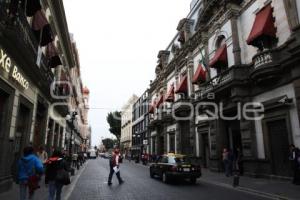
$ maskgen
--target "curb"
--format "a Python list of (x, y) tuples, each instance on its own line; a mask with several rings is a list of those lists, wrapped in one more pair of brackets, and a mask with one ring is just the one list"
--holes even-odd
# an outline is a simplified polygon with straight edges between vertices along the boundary
[(69, 200), (70, 197), (76, 185), (78, 180), (83, 172), (87, 166), (88, 164), (88, 159), (81, 167), (79, 170), (75, 170), (78, 172), (74, 174), (76, 175), (70, 177), (71, 181), (71, 183), (68, 187), (62, 188), (65, 189), (62, 194), (63, 194), (62, 197), (63, 200)]
[(219, 183), (212, 181), (201, 179), (200, 180), (200, 181), (209, 184), (214, 185), (225, 188), (229, 189), (246, 193), (254, 195), (260, 197), (276, 200), (294, 200), (296, 199), (289, 198), (285, 196), (269, 193), (256, 190), (245, 187), (240, 186), (234, 187), (231, 185), (224, 183)]

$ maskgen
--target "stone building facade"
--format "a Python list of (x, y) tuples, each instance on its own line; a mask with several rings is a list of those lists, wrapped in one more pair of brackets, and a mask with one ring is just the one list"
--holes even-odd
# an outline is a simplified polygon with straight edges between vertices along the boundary
[(159, 52), (158, 57), (158, 64), (155, 69), (156, 76), (149, 89), (150, 117), (149, 129), (151, 148), (151, 153), (158, 154), (172, 152), (195, 155), (201, 158), (204, 166), (214, 170), (222, 170), (221, 154), (224, 147), (234, 150), (240, 149), (243, 155), (243, 168), (245, 174), (256, 176), (276, 176), (291, 177), (288, 165), (288, 148), (290, 143), (300, 147), (299, 110), (299, 54), (300, 42), (299, 38), (300, 2), (295, 0), (199, 0), (192, 2), (191, 10), (187, 17), (180, 21), (177, 28), (178, 32), (166, 49)]
[(69, 97), (73, 95), (70, 71), (77, 64), (75, 58), (69, 33), (62, 1), (39, 0), (25, 1), (0, 0), (0, 5), (0, 123), (0, 192), (8, 190), (12, 184), (13, 178), (16, 173), (16, 167), (17, 161), (22, 155), (22, 151), (25, 146), (31, 145), (36, 149), (42, 145), (50, 154), (54, 148), (61, 149), (66, 149), (66, 138), (68, 126), (65, 118), (70, 110), (70, 106)]
[(121, 150), (126, 154), (131, 150), (132, 146), (132, 123), (133, 109), (133, 105), (136, 101), (138, 98), (135, 94), (131, 96), (126, 103), (122, 108), (121, 113), (121, 136), (120, 140), (121, 146)]

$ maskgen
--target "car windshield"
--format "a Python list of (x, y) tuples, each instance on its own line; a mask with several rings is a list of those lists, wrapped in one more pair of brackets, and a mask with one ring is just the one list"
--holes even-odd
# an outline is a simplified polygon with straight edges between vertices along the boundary
[(173, 164), (174, 164), (177, 163), (175, 164), (191, 163), (191, 162), (190, 158), (189, 158), (185, 156), (181, 157), (169, 157), (169, 162)]

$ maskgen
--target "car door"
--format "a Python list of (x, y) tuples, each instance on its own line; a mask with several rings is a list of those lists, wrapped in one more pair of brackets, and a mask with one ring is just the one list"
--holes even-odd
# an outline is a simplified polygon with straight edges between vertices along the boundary
[(153, 164), (153, 170), (154, 174), (160, 175), (160, 166), (162, 159), (162, 157), (161, 157), (157, 159), (157, 162)]
[(162, 175), (162, 173), (167, 171), (168, 169), (169, 163), (168, 165), (169, 161), (168, 163), (168, 157), (167, 156), (163, 156), (160, 163), (159, 174), (161, 177)]

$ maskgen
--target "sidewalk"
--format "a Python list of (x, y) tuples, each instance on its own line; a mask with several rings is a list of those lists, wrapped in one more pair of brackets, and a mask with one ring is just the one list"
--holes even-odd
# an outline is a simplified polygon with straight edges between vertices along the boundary
[(258, 178), (253, 178), (245, 176), (240, 176), (239, 186), (235, 188), (233, 186), (233, 177), (225, 177), (224, 173), (220, 173), (212, 172), (207, 169), (202, 169), (202, 176), (199, 180), (207, 183), (216, 185), (232, 189), (250, 193), (265, 197), (272, 199), (300, 199), (300, 186), (293, 185), (291, 182), (287, 181), (273, 180)]
[[(19, 200), (19, 185), (18, 185), (14, 183), (12, 188), (8, 191), (0, 194), (0, 199), (3, 200)], [(44, 175), (41, 180), (40, 183), (41, 188), (36, 191), (34, 195), (34, 200), (48, 200), (48, 189), (45, 184), (44, 179)], [(75, 170), (75, 174), (74, 176), (70, 176), (71, 178), (71, 185), (76, 176), (80, 173), (81, 169), (82, 171), (87, 163), (87, 162), (81, 166), (79, 170)], [(63, 187), (62, 195), (62, 199), (66, 199), (65, 198), (66, 193), (63, 191), (67, 190), (70, 185)]]

